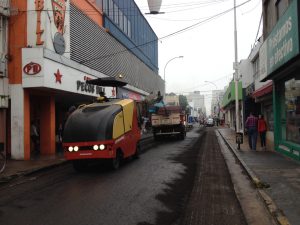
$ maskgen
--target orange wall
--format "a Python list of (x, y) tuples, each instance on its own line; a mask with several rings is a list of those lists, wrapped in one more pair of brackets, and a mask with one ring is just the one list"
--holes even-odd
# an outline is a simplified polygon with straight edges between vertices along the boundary
[(75, 5), (78, 8), (90, 18), (96, 23), (100, 26), (103, 27), (103, 17), (102, 13), (98, 7), (96, 5), (95, 0), (71, 0), (71, 3)]
[(27, 45), (27, 12), (26, 14), (27, 6), (27, 0), (11, 0), (11, 7), (19, 10), (18, 14), (14, 15), (9, 18), (9, 51), (8, 72), (9, 80), (10, 84), (22, 84), (22, 54), (21, 49)]

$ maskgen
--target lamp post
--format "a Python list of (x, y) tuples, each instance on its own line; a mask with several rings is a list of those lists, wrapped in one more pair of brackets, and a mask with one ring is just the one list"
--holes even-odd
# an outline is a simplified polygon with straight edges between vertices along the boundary
[(164, 68), (164, 81), (166, 82), (165, 78), (166, 72), (166, 68), (169, 63), (173, 60), (177, 59), (178, 58), (183, 58), (183, 56), (177, 56), (175, 57), (170, 59), (166, 64)]
[(166, 64), (164, 68), (164, 82), (165, 80), (165, 74), (167, 65), (173, 60), (179, 58), (183, 58), (183, 56), (176, 56), (178, 57), (171, 58)]

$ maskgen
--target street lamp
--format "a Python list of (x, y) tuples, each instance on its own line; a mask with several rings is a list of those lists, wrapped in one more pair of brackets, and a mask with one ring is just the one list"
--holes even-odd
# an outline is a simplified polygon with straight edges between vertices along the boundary
[(239, 99), (238, 86), (239, 82), (238, 67), (238, 54), (237, 35), (237, 30), (236, 11), (236, 0), (234, 0), (234, 40), (235, 58), (234, 66), (235, 74), (234, 78), (235, 88), (235, 102), (236, 120), (236, 140), (238, 151), (240, 148), (240, 144), (242, 143), (243, 137), (242, 139), (242, 134), (240, 131), (240, 120), (239, 103)]
[(234, 39), (235, 57), (235, 61), (234, 65), (235, 73), (234, 79), (235, 83), (235, 101), (236, 119), (236, 132), (238, 132), (240, 131), (239, 124), (240, 126), (239, 108), (238, 90), (238, 54), (237, 37), (237, 29), (236, 12), (236, 0), (234, 0)]
[(167, 65), (173, 60), (179, 58), (183, 58), (183, 56), (176, 56), (178, 57), (171, 58), (166, 64), (164, 68), (164, 82), (165, 80), (165, 74)]

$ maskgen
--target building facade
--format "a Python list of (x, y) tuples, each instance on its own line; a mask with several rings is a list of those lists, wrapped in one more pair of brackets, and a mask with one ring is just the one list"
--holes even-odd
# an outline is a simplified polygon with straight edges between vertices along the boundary
[(272, 80), (273, 96), (274, 135), (275, 150), (279, 152), (295, 159), (300, 160), (300, 77), (299, 73), (300, 53), (299, 48), (300, 44), (299, 39), (299, 14), (300, 12), (299, 1), (294, 0), (268, 1), (264, 0), (263, 3), (264, 29), (263, 33), (264, 37), (264, 41), (260, 49), (261, 67), (260, 80), (263, 81)]
[(191, 93), (190, 92), (187, 96), (187, 99), (190, 105), (192, 105), (195, 110), (196, 111), (200, 113), (206, 112), (205, 101), (205, 96), (203, 95), (201, 95), (200, 91), (195, 91)]
[[(231, 81), (228, 86), (223, 97), (221, 106), (224, 113), (225, 120), (224, 123), (229, 127), (233, 129), (236, 129), (236, 121), (235, 94), (236, 93), (235, 86), (235, 82)], [(240, 80), (238, 83), (238, 92), (239, 108), (239, 112), (240, 118), (243, 118), (243, 98), (242, 87), (242, 83)], [(240, 128), (242, 131), (243, 127), (243, 121), (244, 120), (240, 119)]]
[(9, 1), (8, 0), (4, 1), (0, 1), (0, 148), (6, 149), (7, 145), (7, 119), (9, 100), (8, 76), (7, 68), (8, 56), (8, 22), (10, 14), (9, 8)]
[(224, 91), (222, 90), (213, 90), (212, 92), (211, 109), (211, 116), (216, 119), (222, 120), (223, 119), (223, 115), (221, 111), (221, 105), (224, 95)]
[[(164, 91), (164, 82), (157, 73), (157, 39), (155, 34), (132, 0), (124, 1), (56, 0), (46, 1), (42, 0), (32, 1), (14, 1), (11, 6), (19, 12), (10, 18), (9, 29), (9, 54), (8, 71), (10, 94), (9, 112), (7, 117), (9, 122), (7, 142), (10, 155), (15, 159), (30, 159), (33, 151), (31, 135), (31, 124), (35, 122), (39, 131), (39, 149), (41, 155), (53, 155), (56, 151), (56, 137), (59, 127), (63, 125), (67, 117), (69, 108), (84, 103), (91, 102), (98, 96), (100, 91), (104, 91), (108, 97), (125, 97), (141, 100), (151, 92)], [(84, 81), (102, 77), (121, 77), (129, 84), (117, 92), (113, 87), (101, 87), (88, 84)], [(122, 10), (129, 8), (139, 15), (133, 20), (129, 19), (129, 13)], [(148, 33), (153, 39), (152, 45), (145, 45), (148, 40)], [(118, 12), (118, 21), (115, 14), (112, 18), (109, 12)], [(120, 11), (116, 10), (118, 5)]]
[(171, 94), (166, 94), (164, 98), (164, 103), (167, 105), (176, 106), (180, 106), (179, 99), (179, 95), (177, 95), (174, 93), (169, 93)]

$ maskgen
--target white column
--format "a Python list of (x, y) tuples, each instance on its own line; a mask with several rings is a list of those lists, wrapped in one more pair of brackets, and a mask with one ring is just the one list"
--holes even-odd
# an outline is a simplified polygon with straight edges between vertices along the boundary
[(20, 160), (24, 159), (24, 91), (21, 84), (13, 84), (15, 85), (10, 85), (11, 99), (11, 155), (12, 159), (15, 159)]

